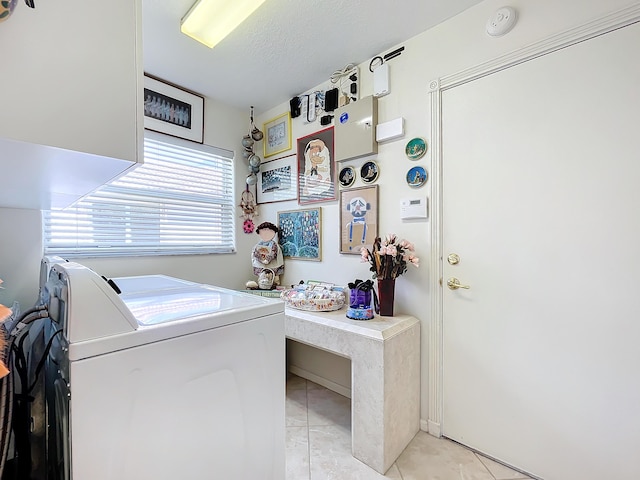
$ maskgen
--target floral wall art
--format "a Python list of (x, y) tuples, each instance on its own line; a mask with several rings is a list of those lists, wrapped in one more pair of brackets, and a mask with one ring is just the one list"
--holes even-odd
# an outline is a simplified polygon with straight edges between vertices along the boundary
[(280, 230), (280, 244), (285, 258), (317, 261), (321, 261), (321, 211), (318, 207), (314, 209), (285, 211), (278, 212), (278, 226)]

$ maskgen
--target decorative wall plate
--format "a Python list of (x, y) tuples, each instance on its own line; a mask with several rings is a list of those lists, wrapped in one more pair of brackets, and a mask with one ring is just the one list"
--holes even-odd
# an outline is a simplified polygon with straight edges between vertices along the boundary
[(405, 151), (407, 157), (411, 160), (416, 160), (422, 157), (426, 152), (427, 148), (426, 141), (422, 138), (416, 137), (409, 141), (406, 146)]
[(420, 166), (417, 166), (412, 168), (407, 172), (406, 179), (408, 185), (415, 188), (420, 187), (426, 183), (428, 177), (425, 168)]
[(342, 187), (350, 187), (355, 182), (356, 174), (355, 170), (352, 166), (348, 166), (341, 169), (339, 173), (339, 182)]
[(377, 164), (373, 161), (368, 161), (363, 164), (360, 171), (360, 175), (364, 183), (371, 183), (376, 181), (379, 175), (379, 169)]

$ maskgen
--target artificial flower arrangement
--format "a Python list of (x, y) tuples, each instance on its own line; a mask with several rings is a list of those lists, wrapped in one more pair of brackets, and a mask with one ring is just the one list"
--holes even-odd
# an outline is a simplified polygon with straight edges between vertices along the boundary
[(373, 278), (382, 279), (394, 279), (406, 272), (408, 263), (419, 268), (419, 259), (415, 254), (414, 244), (406, 240), (399, 240), (395, 234), (388, 234), (383, 241), (379, 237), (375, 239), (371, 252), (366, 248), (361, 249), (361, 257), (363, 262), (369, 262), (371, 266), (370, 269), (373, 273)]

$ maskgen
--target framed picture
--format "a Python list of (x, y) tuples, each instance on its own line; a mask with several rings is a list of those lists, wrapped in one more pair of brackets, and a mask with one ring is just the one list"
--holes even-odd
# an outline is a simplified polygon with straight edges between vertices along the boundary
[(297, 173), (296, 155), (292, 154), (281, 158), (262, 163), (260, 172), (257, 175), (257, 203), (269, 203), (297, 199), (296, 177)]
[(193, 141), (199, 143), (203, 143), (204, 113), (204, 97), (198, 95), (177, 87), (145, 74), (144, 81), (144, 128), (165, 134)]
[(290, 112), (287, 112), (279, 116), (264, 123), (263, 130), (265, 134), (264, 143), (264, 158), (267, 158), (291, 149), (292, 144), (291, 133), (291, 119)]
[(334, 128), (330, 127), (310, 135), (297, 139), (298, 181), (298, 201), (300, 205), (334, 200), (337, 198), (336, 177), (334, 155)]
[(340, 190), (340, 253), (349, 254), (359, 254), (364, 246), (371, 248), (378, 234), (378, 185)]
[(284, 258), (317, 261), (321, 261), (321, 211), (319, 207), (314, 209), (283, 211), (278, 213), (278, 226), (280, 230), (280, 235), (279, 239)]

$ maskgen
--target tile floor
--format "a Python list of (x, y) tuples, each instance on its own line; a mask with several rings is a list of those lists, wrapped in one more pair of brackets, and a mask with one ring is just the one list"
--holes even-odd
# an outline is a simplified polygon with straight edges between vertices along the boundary
[(454, 442), (444, 439), (438, 439), (421, 431), (417, 434), (386, 474), (381, 475), (350, 455), (350, 399), (295, 375), (289, 375), (287, 381), (286, 404), (286, 480), (369, 480), (382, 479), (405, 480), (513, 480), (530, 479), (526, 476), (464, 448)]

